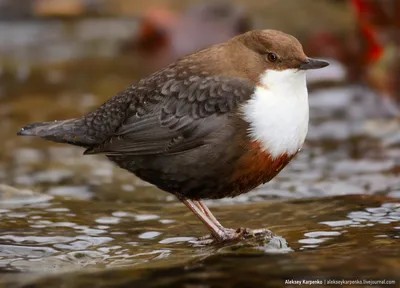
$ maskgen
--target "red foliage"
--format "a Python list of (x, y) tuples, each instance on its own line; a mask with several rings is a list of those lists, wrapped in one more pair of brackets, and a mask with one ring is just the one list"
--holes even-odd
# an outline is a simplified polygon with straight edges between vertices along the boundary
[(366, 0), (352, 0), (353, 5), (356, 11), (357, 17), (359, 22), (360, 28), (362, 34), (365, 38), (367, 47), (367, 61), (372, 62), (379, 60), (382, 55), (383, 51), (382, 45), (378, 39), (379, 27), (386, 22), (387, 22), (387, 18), (382, 8), (376, 1)]

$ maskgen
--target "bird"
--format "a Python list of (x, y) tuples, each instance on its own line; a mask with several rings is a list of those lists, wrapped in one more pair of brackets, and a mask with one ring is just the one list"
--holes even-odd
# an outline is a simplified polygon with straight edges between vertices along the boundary
[(202, 200), (217, 199), (241, 195), (272, 179), (298, 154), (306, 138), (309, 118), (308, 93), (306, 83), (306, 70), (317, 69), (330, 65), (325, 60), (307, 58), (300, 43), (295, 37), (276, 30), (252, 30), (222, 43), (204, 49), (184, 57), (135, 83), (113, 97), (93, 111), (81, 117), (59, 121), (34, 123), (22, 128), (17, 135), (40, 137), (55, 142), (66, 143), (85, 148), (84, 154), (103, 154), (120, 167), (133, 173), (138, 177), (175, 196), (193, 212), (211, 232), (203, 241), (211, 240), (216, 243), (239, 240), (267, 229), (252, 230), (247, 228), (232, 229), (226, 228), (217, 220)]

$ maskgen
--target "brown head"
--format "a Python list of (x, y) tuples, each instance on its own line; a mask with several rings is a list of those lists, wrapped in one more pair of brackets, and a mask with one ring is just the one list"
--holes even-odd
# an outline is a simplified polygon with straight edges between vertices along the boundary
[(235, 37), (221, 46), (224, 47), (224, 59), (229, 59), (229, 65), (231, 69), (256, 82), (258, 82), (260, 75), (267, 70), (271, 70), (280, 71), (288, 69), (305, 70), (322, 68), (330, 64), (322, 60), (312, 59), (306, 56), (300, 43), (295, 37), (276, 30), (254, 30)]

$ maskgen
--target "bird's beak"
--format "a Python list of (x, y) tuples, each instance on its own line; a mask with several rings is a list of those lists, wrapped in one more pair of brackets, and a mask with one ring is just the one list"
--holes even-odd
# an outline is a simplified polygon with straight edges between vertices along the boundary
[(329, 62), (322, 60), (317, 59), (307, 58), (307, 61), (300, 64), (299, 70), (319, 69), (325, 67), (329, 65)]

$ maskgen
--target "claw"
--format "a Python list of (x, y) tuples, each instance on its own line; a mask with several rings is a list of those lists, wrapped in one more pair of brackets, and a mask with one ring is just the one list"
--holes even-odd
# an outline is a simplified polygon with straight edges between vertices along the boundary
[(192, 241), (191, 243), (196, 246), (202, 246), (211, 245), (219, 243), (233, 242), (245, 239), (254, 238), (263, 236), (271, 237), (276, 236), (274, 233), (267, 229), (253, 229), (245, 228), (241, 227), (236, 230), (227, 228), (224, 228), (219, 238), (214, 237), (212, 234), (200, 237), (196, 240)]

